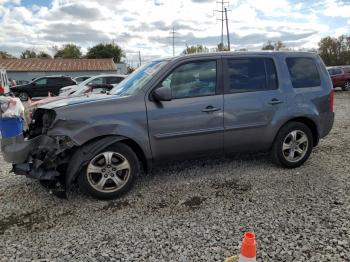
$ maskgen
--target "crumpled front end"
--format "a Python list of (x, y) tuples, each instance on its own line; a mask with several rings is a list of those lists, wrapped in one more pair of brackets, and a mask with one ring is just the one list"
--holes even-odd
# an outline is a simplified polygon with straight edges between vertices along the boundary
[(55, 110), (42, 109), (38, 108), (35, 112), (32, 120), (27, 131), (22, 135), (12, 138), (1, 140), (1, 148), (4, 159), (8, 162), (13, 164), (13, 171), (15, 174), (22, 175), (40, 180), (56, 182), (63, 181), (61, 174), (63, 169), (61, 168), (69, 163), (70, 150), (74, 147), (74, 143), (66, 136), (52, 136), (48, 135), (48, 131), (53, 125), (56, 115)]

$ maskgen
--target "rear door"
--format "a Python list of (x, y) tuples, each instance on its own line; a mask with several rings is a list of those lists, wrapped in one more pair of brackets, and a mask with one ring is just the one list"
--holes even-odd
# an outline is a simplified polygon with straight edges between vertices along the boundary
[(54, 95), (58, 95), (59, 94), (59, 90), (64, 86), (64, 78), (60, 77), (50, 77), (49, 79), (48, 77), (47, 89), (47, 93), (49, 92)]
[(233, 57), (223, 59), (224, 69), (224, 106), (225, 110), (224, 117), (224, 144), (225, 152), (259, 150), (268, 148), (270, 145), (269, 125), (285, 100), (284, 95), (278, 87), (278, 82), (275, 63), (274, 59), (269, 57)]
[(154, 101), (150, 98), (146, 98), (149, 131), (149, 135), (152, 151), (155, 159), (187, 158), (196, 157), (200, 155), (223, 153), (223, 101), (221, 75), (221, 58), (212, 58), (210, 59), (200, 59), (193, 61), (181, 62), (167, 74), (167, 76), (155, 87), (158, 88), (163, 86), (171, 88), (173, 100), (160, 102)]

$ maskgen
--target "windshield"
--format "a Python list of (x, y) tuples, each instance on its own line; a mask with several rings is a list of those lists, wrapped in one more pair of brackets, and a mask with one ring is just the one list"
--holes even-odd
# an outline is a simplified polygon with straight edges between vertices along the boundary
[(130, 75), (117, 86), (113, 88), (110, 92), (110, 94), (115, 95), (124, 96), (131, 95), (135, 93), (141, 89), (144, 85), (146, 83), (153, 77), (158, 70), (168, 62), (163, 60), (164, 61), (153, 61), (142, 66)]

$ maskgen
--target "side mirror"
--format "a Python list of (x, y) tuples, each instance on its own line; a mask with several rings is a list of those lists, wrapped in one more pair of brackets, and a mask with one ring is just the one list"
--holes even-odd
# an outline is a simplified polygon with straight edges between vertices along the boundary
[(162, 87), (156, 89), (153, 93), (153, 98), (157, 101), (171, 101), (172, 99), (172, 93), (170, 88), (162, 86)]

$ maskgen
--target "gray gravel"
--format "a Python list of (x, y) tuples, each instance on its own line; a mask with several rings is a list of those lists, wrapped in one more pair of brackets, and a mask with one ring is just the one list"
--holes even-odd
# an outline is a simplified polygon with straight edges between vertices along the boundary
[(98, 201), (82, 195), (75, 189), (70, 192), (69, 200), (62, 200), (50, 195), (36, 181), (8, 174), (10, 166), (4, 163), (0, 155), (0, 260), (99, 261), (223, 261), (226, 257), (237, 254), (243, 232), (251, 230), (257, 234), (258, 255), (259, 261), (350, 261), (350, 167), (349, 163), (350, 149), (350, 92), (336, 92), (336, 122), (332, 132), (314, 151), (309, 161), (300, 168), (292, 170), (282, 169), (272, 165), (266, 154), (236, 155), (223, 159), (192, 161), (178, 163), (154, 170), (151, 174), (140, 178), (131, 192), (121, 199), (108, 202)]

